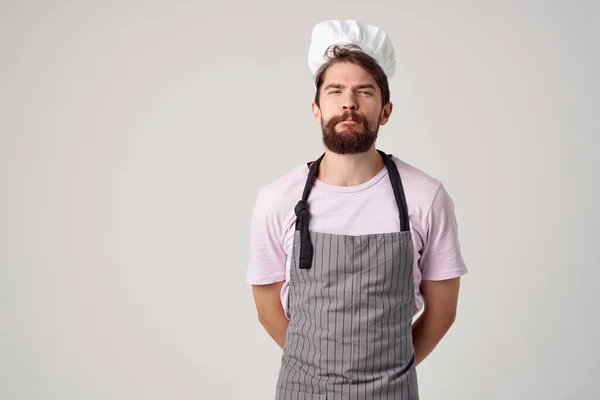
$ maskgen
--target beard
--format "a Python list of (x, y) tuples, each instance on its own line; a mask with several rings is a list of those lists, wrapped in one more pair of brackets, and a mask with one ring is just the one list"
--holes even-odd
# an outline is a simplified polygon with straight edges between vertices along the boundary
[[(363, 117), (351, 111), (331, 118), (326, 122), (322, 123), (323, 141), (326, 148), (333, 152), (341, 155), (348, 154), (355, 154), (367, 152), (375, 142), (378, 134), (379, 124), (372, 124), (376, 127), (371, 128), (367, 120)], [(336, 130), (336, 126), (348, 118), (352, 118), (355, 123), (345, 125), (341, 127), (339, 131)]]

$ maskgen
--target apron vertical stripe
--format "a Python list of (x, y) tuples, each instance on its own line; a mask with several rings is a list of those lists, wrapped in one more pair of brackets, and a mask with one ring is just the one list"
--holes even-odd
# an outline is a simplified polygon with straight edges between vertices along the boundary
[[(358, 307), (359, 311), (359, 328), (357, 329), (358, 335), (358, 357), (361, 367), (357, 369), (362, 371), (362, 378), (364, 383), (367, 379), (366, 373), (367, 373), (366, 357), (367, 345), (366, 339), (368, 330), (368, 328), (364, 323), (369, 320), (366, 319), (368, 312), (368, 307)], [(360, 243), (359, 250), (361, 254), (361, 262), (357, 271), (360, 281), (359, 291), (356, 294), (359, 304), (365, 301), (368, 302), (368, 296), (363, 295), (364, 286), (363, 279), (365, 279), (365, 272), (369, 265), (369, 261), (368, 253), (364, 250), (366, 246), (363, 244), (363, 240), (368, 241), (368, 235), (366, 238), (360, 237), (359, 241)], [(366, 394), (366, 388), (363, 382), (362, 388), (365, 392), (359, 391), (358, 395), (363, 399)], [(361, 311), (364, 311), (362, 315), (361, 317)], [(368, 262), (365, 264), (365, 259)]]
[[(412, 286), (412, 284), (409, 273), (410, 269), (405, 267), (403, 270), (402, 282), (403, 284), (401, 296), (403, 298), (410, 298), (410, 293)], [(402, 355), (402, 359), (405, 360), (410, 358), (410, 342), (408, 337), (403, 338), (402, 342), (404, 349)], [(407, 245), (406, 241), (402, 241), (402, 246), (400, 250), (400, 254), (404, 255), (404, 260), (403, 265), (412, 265), (411, 261), (408, 257), (411, 253), (406, 254), (407, 248), (406, 250)], [(405, 389), (407, 398), (409, 398), (408, 387), (406, 384), (401, 386)], [(408, 323), (409, 319), (409, 315), (403, 315), (404, 323)], [(407, 312), (408, 306), (403, 309)]]
[[(295, 363), (295, 360), (287, 356), (291, 353), (292, 355), (294, 351), (293, 347), (298, 343), (292, 340), (292, 336), (294, 333), (294, 325), (290, 322), (286, 335), (286, 342), (284, 348), (284, 353), (282, 358), (285, 359), (285, 364), (281, 365), (283, 369), (280, 374), (283, 374), (283, 378), (278, 382), (281, 386), (285, 383), (294, 381), (291, 378), (290, 373), (294, 371), (292, 368), (291, 363)], [(292, 278), (296, 273), (295, 271), (297, 267), (296, 262), (299, 252), (298, 245), (299, 243), (295, 237), (293, 242), (290, 277), (289, 288), (288, 287), (289, 295), (288, 299), (290, 316), (292, 320), (296, 320), (296, 311), (297, 307), (295, 303), (297, 295), (295, 290), (296, 280)], [(295, 236), (297, 236), (299, 232), (295, 231)]]
[(371, 331), (369, 335), (370, 339), (368, 342), (371, 345), (369, 351), (367, 352), (368, 360), (370, 360), (370, 373), (369, 371), (370, 387), (367, 393), (372, 393), (376, 392), (375, 382), (378, 377), (377, 371), (379, 371), (379, 367), (375, 367), (379, 362), (380, 353), (376, 350), (381, 347), (381, 342), (376, 337), (376, 325), (372, 322), (376, 321), (376, 316), (378, 312), (377, 301), (377, 296), (374, 295), (378, 292), (377, 283), (377, 278), (380, 273), (381, 266), (377, 250), (378, 242), (378, 236), (370, 236), (369, 245), (370, 252), (375, 251), (371, 257), (371, 262), (375, 264), (370, 266), (369, 271), (369, 277), (368, 294), (370, 301), (370, 308), (374, 315), (369, 318), (369, 322), (367, 327), (367, 331)]
[[(381, 293), (382, 297), (382, 308), (387, 311), (382, 315), (381, 322), (381, 331), (385, 333), (385, 342), (389, 343), (391, 338), (390, 337), (389, 327), (391, 302), (390, 295), (391, 290), (386, 288), (388, 281), (391, 286), (391, 279), (386, 279), (382, 284), (382, 289)], [(387, 237), (383, 241), (383, 254), (386, 261), (384, 266), (385, 272), (385, 276), (389, 277), (392, 276), (393, 268), (393, 252), (391, 259), (388, 259), (388, 252), (391, 247), (390, 242), (394, 239), (391, 237), (389, 241)], [(387, 376), (387, 382), (391, 382), (390, 373), (387, 368), (389, 365), (390, 349), (385, 349), (385, 373)], [(386, 398), (389, 398), (390, 385), (388, 383), (386, 391)], [(384, 293), (387, 293), (387, 306), (385, 302)], [(384, 332), (384, 322), (388, 328)], [(381, 346), (382, 352), (383, 352), (385, 346)], [(383, 356), (382, 361), (383, 363)]]
[[(295, 353), (298, 355), (295, 357), (293, 382), (294, 384), (293, 389), (298, 391), (302, 388), (299, 383), (302, 370), (302, 359), (305, 336), (304, 336), (306, 320), (306, 304), (301, 300), (307, 298), (308, 285), (304, 284), (300, 285), (301, 281), (297, 279), (300, 289), (297, 303), (298, 313), (298, 322), (297, 327), (299, 328), (296, 333), (296, 342)], [(299, 270), (295, 271), (298, 275), (307, 273), (307, 270)]]
[[(306, 332), (307, 312), (307, 304), (301, 303), (299, 299), (298, 304), (299, 313), (298, 314), (298, 326), (302, 335), (297, 338), (298, 345), (296, 347), (296, 361), (294, 371), (295, 373), (294, 378), (295, 390), (299, 391), (302, 387), (299, 382), (303, 374), (302, 367), (302, 359), (304, 356), (304, 347), (306, 339), (305, 332)], [(307, 300), (308, 298), (308, 293), (310, 286), (310, 280), (309, 284), (300, 285), (301, 289), (299, 298)], [(304, 270), (296, 272), (299, 274), (308, 274), (309, 270)]]
[[(325, 325), (328, 325), (327, 315), (329, 315), (329, 313), (331, 302), (329, 291), (330, 286), (329, 281), (329, 270), (327, 275), (323, 274), (327, 265), (331, 265), (331, 253), (332, 249), (331, 242), (331, 236), (329, 236), (327, 246), (324, 246), (322, 261), (320, 267), (320, 281), (323, 283), (328, 282), (327, 287), (327, 298), (326, 300), (324, 291), (325, 285), (321, 285), (321, 293), (320, 297), (322, 300), (321, 308), (319, 316), (320, 325), (319, 326), (319, 343), (322, 343), (323, 335), (325, 331)], [(323, 355), (325, 355), (325, 362), (328, 366), (329, 354), (329, 340), (326, 341), (325, 349), (322, 348), (319, 354), (319, 358), (318, 365), (323, 365)], [(325, 387), (328, 388), (328, 375), (325, 378)], [(319, 376), (319, 382), (318, 386), (322, 388), (321, 380), (321, 376)], [(327, 312), (324, 312), (325, 302), (327, 302)], [(324, 258), (327, 258), (327, 264), (324, 263)]]
[[(359, 349), (355, 344), (358, 339), (358, 335), (355, 329), (358, 327), (359, 323), (357, 316), (356, 305), (356, 293), (360, 290), (359, 281), (359, 277), (356, 273), (357, 260), (356, 259), (356, 250), (358, 238), (354, 238), (352, 241), (352, 264), (351, 273), (353, 283), (351, 296), (352, 300), (352, 311), (350, 316), (351, 322), (352, 332), (350, 344), (350, 348), (351, 356), (349, 360), (351, 365), (351, 383), (356, 383), (357, 379), (355, 371), (357, 371), (359, 367), (356, 361)], [(353, 400), (357, 399), (357, 391), (358, 387), (355, 385), (351, 385), (350, 390), (350, 399)], [(358, 260), (359, 264), (360, 260)]]
[[(375, 250), (379, 257), (378, 262), (378, 272), (388, 276), (388, 263), (385, 252), (385, 241), (387, 236), (376, 242), (376, 246)], [(380, 325), (377, 327), (373, 326), (375, 330), (377, 328), (382, 341), (385, 333), (383, 327), (383, 323), (385, 319), (385, 315), (384, 297), (383, 289), (385, 282), (377, 284), (382, 286), (375, 292), (380, 294), (379, 303), (375, 305), (375, 310), (382, 310), (379, 319)], [(382, 371), (387, 376), (389, 381), (389, 375), (385, 367), (383, 360), (383, 345), (380, 344), (379, 348), (378, 361), (374, 368), (378, 371)], [(383, 256), (383, 263), (379, 260)]]
[[(336, 279), (338, 283), (336, 294), (334, 301), (335, 306), (334, 308), (335, 312), (334, 317), (334, 356), (332, 360), (334, 365), (333, 369), (336, 379), (335, 385), (337, 382), (337, 376), (343, 376), (343, 365), (341, 362), (342, 358), (338, 355), (343, 349), (342, 337), (344, 332), (343, 319), (343, 314), (341, 321), (339, 321), (341, 305), (340, 303), (345, 300), (346, 282), (346, 275), (342, 273), (343, 283), (343, 289), (341, 284), (339, 284), (340, 280), (340, 269), (341, 271), (345, 260), (345, 252), (340, 258), (340, 248), (346, 249), (346, 247), (340, 245), (340, 239), (339, 235), (336, 239), (337, 245), (335, 269), (336, 271)], [(337, 372), (338, 368), (339, 365), (339, 372)], [(328, 369), (329, 372), (332, 369)]]
[[(323, 273), (326, 267), (329, 263), (324, 262), (325, 258), (329, 259), (329, 253), (331, 248), (330, 243), (331, 237), (323, 237), (320, 251), (321, 255), (321, 260), (317, 271), (320, 275), (319, 283), (321, 282), (320, 288), (321, 294), (318, 296), (319, 300), (318, 319), (317, 330), (318, 337), (316, 337), (316, 353), (318, 353), (318, 364), (314, 364), (316, 360), (313, 356), (313, 365), (323, 365), (322, 362), (323, 354), (327, 355), (327, 350), (329, 342), (327, 341), (324, 347), (322, 340), (326, 315), (324, 311), (326, 302), (324, 294), (324, 288), (323, 281), (324, 283)], [(317, 393), (322, 386), (323, 388), (322, 378), (322, 374), (317, 374)], [(325, 239), (329, 241), (325, 246)]]
[[(316, 279), (310, 279), (308, 299), (309, 299), (307, 321), (308, 319), (307, 335), (305, 342), (306, 347), (304, 351), (304, 355), (303, 360), (311, 360), (315, 333), (313, 329), (313, 320), (312, 316), (315, 315), (314, 311), (316, 308), (318, 301), (314, 296), (314, 292), (316, 289), (317, 283)], [(310, 388), (312, 393), (315, 390), (313, 380), (315, 371), (311, 371), (311, 367), (312, 369), (315, 363), (307, 362), (304, 365), (304, 378), (305, 386)], [(319, 269), (319, 235), (317, 232), (313, 241), (314, 245), (315, 243), (312, 262), (313, 267), (307, 272), (309, 276)]]
[[(343, 297), (345, 306), (349, 304), (352, 311), (354, 310), (351, 294), (353, 289), (353, 278), (351, 281), (351, 290), (349, 291), (347, 287), (348, 279), (348, 275), (352, 276), (351, 271), (349, 271), (349, 265), (348, 254), (350, 247), (348, 243), (348, 237), (344, 236), (344, 243), (344, 290)], [(341, 357), (335, 360), (341, 364), (344, 369), (348, 368), (350, 373), (347, 374), (350, 375), (352, 368), (351, 366), (352, 362), (351, 357), (344, 353), (348, 350), (345, 341), (350, 339), (342, 337), (342, 342), (345, 345), (341, 347)], [(343, 324), (342, 328), (343, 334), (346, 334), (349, 325), (351, 327), (350, 321), (347, 321), (348, 313), (342, 313), (342, 318)], [(347, 393), (343, 398), (349, 399), (351, 394), (350, 393), (350, 385), (344, 385), (342, 391), (346, 388)], [(344, 360), (349, 360), (350, 360), (348, 364), (344, 365)], [(349, 382), (351, 385), (351, 377)]]
[[(400, 272), (399, 269), (393, 269), (391, 276), (391, 285), (395, 286), (390, 290), (391, 295), (392, 294), (398, 295), (398, 280), (397, 276)], [(393, 263), (396, 265), (396, 246), (400, 247), (400, 243), (396, 244), (394, 241), (394, 238), (392, 238)], [(393, 319), (392, 326), (397, 326), (397, 307), (393, 307)], [(393, 361), (398, 360), (397, 345), (392, 345), (393, 353)], [(394, 389), (391, 384), (388, 387), (388, 397), (390, 394), (390, 390)], [(394, 344), (399, 338), (395, 337), (392, 340)], [(392, 330), (392, 333), (396, 334), (396, 332)], [(394, 370), (391, 372), (395, 374)]]
[[(315, 368), (314, 359), (317, 349), (316, 331), (317, 325), (317, 321), (315, 317), (317, 310), (321, 306), (322, 300), (318, 298), (316, 294), (320, 281), (316, 278), (310, 280), (314, 283), (312, 288), (311, 303), (313, 303), (313, 311), (310, 315), (308, 333), (309, 331), (309, 339), (306, 359), (312, 361), (308, 363), (307, 372), (310, 382), (312, 393), (318, 392), (318, 387), (315, 389), (315, 376), (316, 372)], [(316, 274), (319, 270), (322, 270), (322, 257), (323, 247), (322, 238), (319, 233), (316, 233), (314, 242), (315, 244), (315, 249), (313, 261), (314, 268), (309, 274)], [(312, 334), (310, 333), (312, 328)]]
[(349, 378), (348, 393), (348, 399), (352, 399), (352, 389), (354, 365), (354, 357), (352, 344), (354, 340), (354, 325), (353, 325), (355, 305), (353, 295), (355, 291), (354, 280), (354, 239), (349, 237), (347, 241), (348, 243), (347, 254), (348, 258), (345, 268), (350, 279), (349, 285), (349, 289), (346, 294), (347, 304), (349, 304), (349, 312), (344, 313), (344, 317), (346, 322), (346, 332), (349, 334), (345, 341), (344, 353), (342, 360), (346, 360), (347, 364), (347, 373)]
[[(367, 278), (367, 286), (360, 292), (366, 294), (366, 312), (367, 310), (366, 321), (361, 325), (365, 326), (365, 341), (364, 345), (365, 351), (363, 356), (365, 360), (365, 381), (372, 380), (373, 375), (374, 343), (370, 343), (373, 341), (373, 335), (370, 335), (370, 330), (374, 327), (371, 323), (371, 304), (373, 300), (370, 294), (371, 282), (375, 280), (371, 278), (374, 269), (375, 271), (377, 259), (373, 260), (373, 256), (372, 251), (372, 245), (373, 245), (370, 234), (367, 238), (367, 245), (366, 252), (364, 249), (362, 254), (366, 254), (368, 259), (367, 266), (368, 275)], [(368, 389), (368, 384), (365, 384), (365, 391), (364, 396), (367, 397)], [(373, 265), (373, 261), (375, 261), (375, 266)]]

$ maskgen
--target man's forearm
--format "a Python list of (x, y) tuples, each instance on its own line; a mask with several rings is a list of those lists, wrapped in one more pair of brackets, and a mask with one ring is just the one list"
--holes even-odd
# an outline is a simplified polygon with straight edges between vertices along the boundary
[(453, 316), (443, 315), (436, 315), (424, 311), (414, 323), (412, 329), (413, 344), (415, 349), (415, 365), (418, 365), (430, 354), (450, 328), (454, 321)]
[(279, 314), (275, 314), (268, 317), (260, 318), (260, 322), (267, 332), (283, 350), (285, 344), (286, 338), (286, 334), (289, 322), (283, 313)]

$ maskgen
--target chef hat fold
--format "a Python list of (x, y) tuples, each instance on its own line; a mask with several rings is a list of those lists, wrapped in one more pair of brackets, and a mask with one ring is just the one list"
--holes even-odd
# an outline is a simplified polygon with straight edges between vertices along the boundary
[(396, 67), (395, 54), (392, 43), (387, 34), (381, 28), (360, 21), (352, 20), (327, 20), (317, 23), (313, 29), (308, 54), (308, 65), (314, 77), (318, 69), (328, 60), (326, 52), (331, 45), (338, 44), (353, 44), (359, 46), (363, 52), (374, 58), (382, 68), (389, 79), (395, 74)]

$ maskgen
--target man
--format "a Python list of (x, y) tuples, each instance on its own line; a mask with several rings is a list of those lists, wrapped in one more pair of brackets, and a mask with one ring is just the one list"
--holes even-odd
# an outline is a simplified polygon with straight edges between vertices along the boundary
[[(392, 112), (388, 79), (395, 71), (394, 50), (386, 34), (379, 28), (356, 21), (325, 21), (314, 27), (309, 55), (309, 64), (315, 77), (316, 93), (312, 108), (315, 120), (321, 125), (325, 153), (315, 161), (300, 165), (260, 190), (253, 210), (248, 283), (252, 284), (259, 321), (283, 351), (275, 399), (419, 399), (416, 366), (431, 353), (455, 320), (460, 278), (467, 270), (460, 251), (453, 203), (442, 183), (391, 154), (387, 154), (375, 147), (379, 126), (387, 123)], [(423, 312), (413, 324), (413, 318), (424, 308)]]

